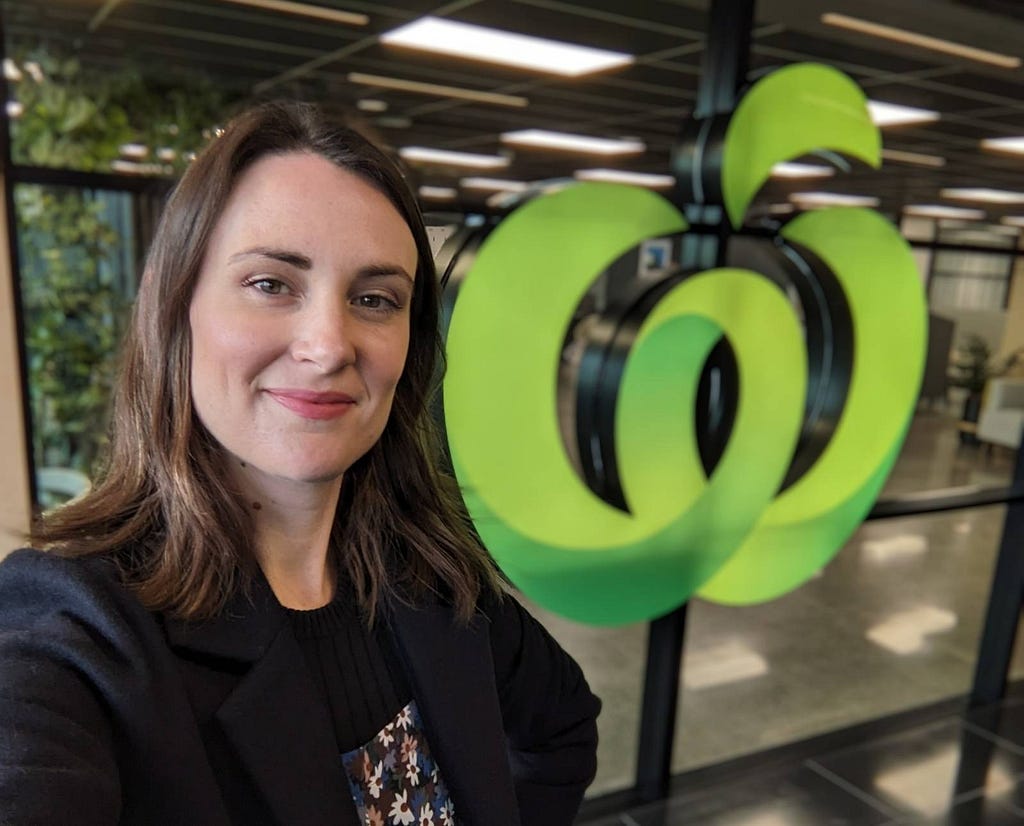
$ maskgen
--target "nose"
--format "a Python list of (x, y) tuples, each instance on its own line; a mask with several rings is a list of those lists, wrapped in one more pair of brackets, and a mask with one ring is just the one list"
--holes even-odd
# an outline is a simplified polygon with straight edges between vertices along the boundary
[(325, 373), (334, 372), (354, 362), (356, 350), (354, 338), (356, 323), (346, 312), (347, 307), (331, 301), (323, 301), (311, 306), (296, 316), (291, 354), (297, 361), (310, 363)]

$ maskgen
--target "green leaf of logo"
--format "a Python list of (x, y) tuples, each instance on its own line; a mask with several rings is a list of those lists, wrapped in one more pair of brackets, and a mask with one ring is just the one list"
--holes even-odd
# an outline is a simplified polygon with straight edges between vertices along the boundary
[(881, 164), (881, 138), (868, 113), (865, 95), (850, 78), (833, 68), (817, 64), (795, 64), (778, 70), (758, 81), (739, 102), (727, 128), (723, 150), (722, 188), (727, 213), (733, 226), (739, 226), (752, 198), (770, 176), (774, 164), (817, 150), (829, 149), (855, 157), (875, 167)]

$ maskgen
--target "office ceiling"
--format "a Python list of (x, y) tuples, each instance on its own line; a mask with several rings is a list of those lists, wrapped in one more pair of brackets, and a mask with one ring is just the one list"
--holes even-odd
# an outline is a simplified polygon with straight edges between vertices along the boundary
[[(708, 0), (491, 0), (359, 2), (355, 0), (309, 0), (319, 5), (367, 14), (364, 27), (333, 23), (217, 0), (1, 0), (0, 5), (8, 42), (51, 42), (78, 53), (85, 62), (115, 68), (128, 56), (150, 67), (201, 67), (218, 81), (255, 98), (275, 96), (328, 97), (353, 109), (366, 98), (385, 102), (387, 111), (361, 114), (394, 147), (416, 145), (483, 153), (512, 152), (511, 166), (490, 175), (524, 181), (565, 177), (582, 168), (608, 166), (647, 172), (668, 172), (671, 146), (695, 101), (708, 19)], [(785, 200), (791, 192), (811, 189), (880, 196), (883, 211), (895, 216), (905, 204), (969, 205), (939, 198), (945, 187), (987, 187), (1024, 192), (1024, 156), (995, 153), (979, 147), (983, 138), (1024, 135), (1024, 69), (1003, 69), (822, 25), (823, 12), (838, 12), (1024, 58), (1024, 5), (1014, 0), (886, 0), (759, 0), (750, 63), (752, 75), (792, 62), (819, 61), (838, 67), (858, 81), (871, 99), (936, 110), (942, 114), (936, 122), (885, 128), (885, 149), (939, 156), (947, 161), (941, 169), (888, 159), (880, 171), (859, 169), (812, 181), (772, 180), (758, 198), (760, 208)], [(578, 78), (565, 78), (385, 46), (378, 35), (426, 14), (634, 54), (633, 65)], [(640, 137), (648, 149), (641, 155), (613, 159), (505, 146), (499, 139), (503, 132), (534, 127), (607, 137)], [(372, 87), (349, 79), (353, 72), (526, 97), (529, 105), (518, 108)], [(419, 184), (457, 187), (461, 178), (475, 173), (463, 169), (415, 166), (411, 174)], [(461, 189), (460, 206), (478, 207), (490, 193)], [(982, 206), (990, 219), (1024, 213), (1020, 206)]]

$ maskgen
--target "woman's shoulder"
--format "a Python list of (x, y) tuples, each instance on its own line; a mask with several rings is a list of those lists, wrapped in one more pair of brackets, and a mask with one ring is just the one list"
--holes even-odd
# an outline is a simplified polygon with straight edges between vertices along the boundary
[(139, 617), (148, 614), (124, 583), (119, 569), (113, 558), (106, 555), (94, 555), (71, 557), (31, 548), (24, 548), (12, 552), (0, 562), (0, 629), (24, 628), (62, 618), (106, 627), (127, 622), (137, 626)]

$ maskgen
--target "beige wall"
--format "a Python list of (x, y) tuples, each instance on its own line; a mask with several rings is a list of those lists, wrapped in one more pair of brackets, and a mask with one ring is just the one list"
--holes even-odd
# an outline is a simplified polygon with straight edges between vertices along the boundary
[[(7, 224), (3, 197), (0, 199), (0, 468), (0, 559), (15, 547), (23, 543), (21, 536), (28, 528), (30, 516), (30, 500), (27, 468), (28, 464), (22, 412), (21, 384), (14, 311), (13, 286), (8, 249)], [(0, 188), (4, 182), (0, 176)]]

